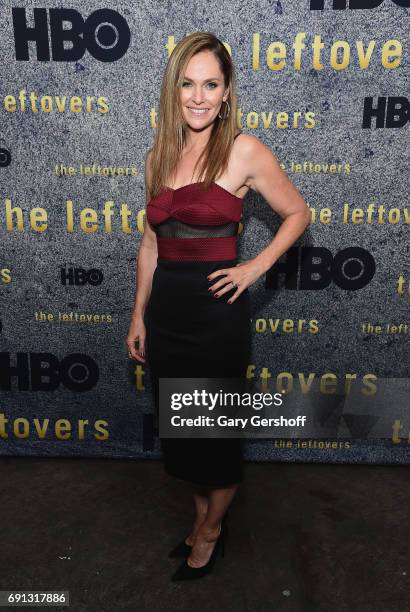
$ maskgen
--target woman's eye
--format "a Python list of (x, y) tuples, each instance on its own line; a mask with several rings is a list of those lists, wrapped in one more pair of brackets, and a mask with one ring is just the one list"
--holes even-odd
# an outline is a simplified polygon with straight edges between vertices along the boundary
[[(211, 89), (213, 89), (218, 86), (217, 85), (215, 82), (211, 82), (207, 84), (207, 85), (211, 87)], [(186, 81), (182, 83), (182, 87), (188, 86), (192, 84), (191, 83)]]

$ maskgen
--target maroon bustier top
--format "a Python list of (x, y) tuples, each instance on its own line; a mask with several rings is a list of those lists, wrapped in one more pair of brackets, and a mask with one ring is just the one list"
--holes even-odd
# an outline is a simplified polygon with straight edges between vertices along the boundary
[(241, 216), (243, 199), (234, 195), (213, 181), (206, 192), (201, 187), (201, 183), (192, 183), (176, 189), (166, 188), (148, 202), (146, 213), (149, 222), (156, 234), (158, 250), (158, 258), (171, 260), (198, 261), (233, 259), (237, 258), (237, 235), (239, 223)]

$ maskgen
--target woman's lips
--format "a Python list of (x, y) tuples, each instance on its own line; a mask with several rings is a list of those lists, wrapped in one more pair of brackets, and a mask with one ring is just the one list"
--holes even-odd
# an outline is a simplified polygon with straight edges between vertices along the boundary
[(205, 114), (211, 110), (207, 108), (205, 109), (196, 109), (188, 107), (188, 109), (191, 113), (192, 114), (196, 116), (200, 116)]

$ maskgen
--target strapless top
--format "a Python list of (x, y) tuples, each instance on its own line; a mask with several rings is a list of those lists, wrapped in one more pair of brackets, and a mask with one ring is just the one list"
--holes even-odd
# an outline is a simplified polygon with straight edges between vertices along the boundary
[(243, 198), (236, 196), (213, 181), (207, 191), (201, 187), (201, 183), (192, 183), (176, 189), (166, 188), (148, 202), (146, 212), (147, 218), (157, 237), (158, 255), (160, 259), (191, 261), (211, 261), (237, 258), (237, 234), (242, 211)]

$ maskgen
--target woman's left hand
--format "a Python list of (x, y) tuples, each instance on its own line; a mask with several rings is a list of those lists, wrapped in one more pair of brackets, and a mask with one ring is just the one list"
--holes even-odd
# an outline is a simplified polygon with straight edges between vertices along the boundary
[(212, 295), (217, 298), (232, 290), (232, 280), (236, 286), (236, 291), (227, 302), (230, 303), (234, 302), (239, 295), (248, 287), (258, 279), (265, 271), (255, 260), (249, 260), (249, 261), (236, 264), (236, 266), (228, 268), (217, 270), (213, 272), (207, 277), (210, 282), (215, 278), (224, 275), (226, 275), (208, 288)]

